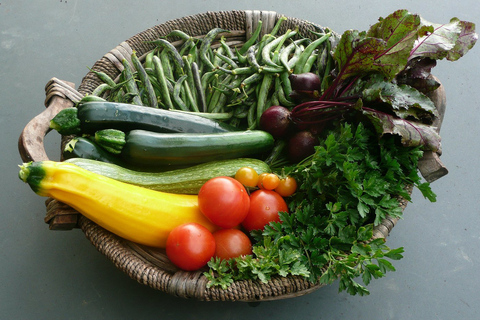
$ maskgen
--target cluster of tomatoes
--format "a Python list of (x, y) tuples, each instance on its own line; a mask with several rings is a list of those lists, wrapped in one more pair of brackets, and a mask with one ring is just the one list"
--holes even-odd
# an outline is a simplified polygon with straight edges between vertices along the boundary
[(189, 223), (178, 226), (171, 231), (167, 240), (166, 253), (169, 259), (179, 268), (188, 271), (198, 270), (207, 264), (212, 257), (228, 260), (232, 258), (248, 255), (252, 253), (252, 242), (247, 234), (253, 230), (262, 229), (272, 221), (280, 221), (278, 212), (288, 212), (288, 206), (283, 198), (293, 194), (296, 190), (297, 184), (294, 178), (290, 177), (281, 178), (273, 173), (263, 173), (259, 175), (255, 170), (249, 167), (242, 167), (237, 172), (234, 178), (223, 176), (212, 178), (203, 185), (198, 194), (198, 202), (200, 211), (214, 224), (220, 228), (216, 231), (211, 232), (205, 227), (197, 223)]

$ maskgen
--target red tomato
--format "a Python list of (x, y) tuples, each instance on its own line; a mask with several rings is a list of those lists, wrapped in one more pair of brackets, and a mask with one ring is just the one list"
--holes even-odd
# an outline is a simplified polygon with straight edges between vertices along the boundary
[(247, 217), (242, 221), (242, 226), (248, 231), (259, 229), (263, 229), (265, 225), (273, 221), (280, 221), (278, 212), (288, 212), (288, 207), (285, 201), (277, 192), (269, 190), (259, 189), (251, 194), (250, 199), (250, 208)]
[(222, 228), (231, 228), (241, 223), (248, 213), (250, 202), (248, 194), (244, 186), (238, 181), (230, 177), (221, 176), (208, 180), (200, 189), (198, 196), (199, 209), (211, 222)]
[(216, 247), (215, 256), (226, 260), (237, 257), (252, 254), (252, 246), (251, 242), (249, 238), (245, 233), (240, 230), (236, 229), (221, 229), (213, 233), (215, 239)]
[(167, 239), (166, 249), (166, 253), (171, 262), (181, 269), (188, 271), (192, 271), (197, 270), (205, 266), (215, 253), (215, 239), (212, 234), (208, 229), (197, 223), (187, 223), (174, 228), (170, 233)]

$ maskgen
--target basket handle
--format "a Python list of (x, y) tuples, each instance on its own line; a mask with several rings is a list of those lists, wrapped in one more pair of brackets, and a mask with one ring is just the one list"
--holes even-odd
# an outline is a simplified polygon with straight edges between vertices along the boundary
[(46, 109), (31, 120), (24, 128), (20, 135), (18, 142), (19, 153), (24, 162), (35, 161), (49, 160), (45, 150), (44, 141), (45, 136), (50, 130), (49, 125), (51, 119), (63, 109), (74, 106), (74, 102), (80, 101), (82, 95), (74, 89), (74, 83), (52, 78), (45, 87), (46, 95), (45, 103)]
[[(46, 96), (45, 103), (46, 109), (31, 120), (25, 127), (20, 135), (18, 142), (19, 153), (24, 162), (49, 160), (45, 150), (44, 141), (45, 136), (50, 130), (49, 126), (50, 120), (62, 110), (71, 107), (82, 98), (82, 94), (75, 90), (73, 83), (53, 78), (45, 86)], [(78, 227), (79, 213), (70, 207), (51, 198), (46, 199), (47, 214), (44, 220), (48, 224), (51, 230), (69, 230)]]

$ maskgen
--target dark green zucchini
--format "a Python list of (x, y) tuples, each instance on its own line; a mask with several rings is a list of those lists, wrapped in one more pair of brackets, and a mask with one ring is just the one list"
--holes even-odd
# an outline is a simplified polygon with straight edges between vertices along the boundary
[(50, 122), (50, 128), (55, 130), (62, 135), (72, 135), (80, 133), (80, 121), (77, 116), (77, 108), (72, 107), (61, 110)]
[(163, 172), (141, 172), (124, 168), (114, 164), (88, 159), (75, 158), (66, 160), (85, 169), (98, 174), (120, 181), (154, 190), (172, 193), (189, 194), (197, 194), (204, 183), (210, 179), (219, 176), (227, 176), (234, 177), (238, 169), (245, 166), (253, 168), (259, 174), (266, 172), (271, 172), (269, 166), (264, 162), (257, 159), (243, 158), (228, 160), (215, 161), (197, 165), (186, 168), (171, 170)]
[(138, 166), (190, 165), (212, 161), (238, 158), (247, 156), (252, 157), (269, 152), (273, 146), (274, 140), (270, 134), (264, 131), (258, 130), (252, 130), (232, 132), (203, 134), (187, 133), (158, 133), (142, 130), (131, 130), (126, 137), (126, 143), (121, 153), (122, 158), (128, 163)]
[(188, 113), (127, 104), (108, 102), (90, 102), (81, 104), (77, 107), (78, 111), (77, 115), (80, 121), (82, 133), (92, 134), (96, 131), (104, 129), (117, 129), (126, 132), (132, 130), (139, 129), (157, 132), (177, 132), (200, 133), (212, 133), (236, 131), (239, 130), (225, 123)]
[(125, 164), (120, 157), (115, 156), (104, 149), (94, 142), (86, 138), (82, 137), (76, 137), (69, 141), (65, 147), (62, 154), (64, 159), (76, 158), (80, 158), (91, 159), (122, 166)]

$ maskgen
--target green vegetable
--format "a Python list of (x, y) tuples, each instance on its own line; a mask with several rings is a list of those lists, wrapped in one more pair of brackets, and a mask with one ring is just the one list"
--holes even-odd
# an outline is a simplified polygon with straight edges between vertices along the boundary
[(141, 129), (159, 132), (176, 132), (205, 133), (226, 132), (231, 131), (236, 129), (224, 123), (189, 113), (166, 110), (134, 105), (108, 102), (94, 102), (78, 105), (78, 117), (80, 120), (82, 133), (93, 133), (96, 131), (104, 129), (116, 129), (124, 131), (128, 131), (134, 129)]
[[(346, 30), (334, 50), (333, 57), (336, 64), (335, 76), (328, 85), (318, 100), (305, 102), (293, 108), (291, 117), (298, 125), (324, 122), (341, 117), (346, 113), (361, 112), (371, 121), (380, 136), (386, 134), (394, 134), (402, 137), (402, 142), (407, 146), (421, 145), (425, 150), (440, 151), (440, 136), (430, 125), (437, 115), (433, 102), (420, 91), (432, 91), (425, 86), (439, 86), (434, 82), (426, 81), (431, 72), (425, 66), (433, 66), (429, 62), (446, 58), (453, 61), (458, 59), (472, 48), (478, 37), (475, 33), (473, 24), (453, 19), (448, 24), (441, 26), (427, 22), (418, 15), (412, 14), (405, 10), (398, 10), (374, 25), (368, 31)], [(419, 89), (403, 84), (403, 80), (411, 75), (422, 85)]]
[(229, 160), (214, 161), (185, 168), (161, 172), (141, 172), (132, 170), (113, 164), (94, 160), (78, 158), (73, 158), (66, 161), (77, 165), (92, 172), (124, 182), (163, 192), (189, 194), (197, 194), (202, 185), (208, 180), (214, 177), (221, 176), (228, 176), (233, 177), (238, 169), (245, 166), (255, 169), (257, 173), (270, 172), (269, 166), (263, 161), (256, 159), (241, 158)]
[(125, 133), (122, 131), (114, 129), (104, 129), (96, 132), (94, 136), (95, 142), (109, 152), (115, 154), (120, 154), (122, 149), (125, 144)]
[(67, 108), (60, 111), (50, 122), (50, 128), (56, 130), (62, 135), (72, 135), (80, 133), (80, 121), (77, 116), (77, 108), (71, 107), (72, 108)]
[[(314, 282), (330, 283), (340, 278), (340, 290), (346, 290), (352, 294), (368, 294), (368, 290), (356, 281), (359, 276), (366, 285), (371, 279), (384, 276), (385, 272), (395, 270), (389, 259), (400, 259), (403, 248), (391, 249), (386, 246), (383, 239), (371, 240), (374, 226), (380, 223), (386, 216), (402, 217), (399, 196), (410, 201), (410, 196), (406, 189), (407, 185), (416, 185), (429, 200), (436, 201), (428, 183), (422, 183), (417, 171), (417, 164), (423, 153), (418, 147), (403, 147), (394, 136), (385, 136), (379, 141), (371, 128), (367, 128), (361, 123), (355, 126), (345, 122), (328, 133), (313, 155), (295, 166), (284, 168), (284, 173), (293, 176), (300, 183), (296, 193), (288, 199), (290, 214), (280, 213), (282, 223), (272, 223), (262, 232), (254, 233), (257, 242), (254, 249), (255, 256), (229, 263), (212, 260), (209, 264), (212, 271), (218, 271), (218, 276), (212, 272), (207, 273), (212, 285), (226, 285), (233, 279), (259, 279), (265, 283), (274, 275), (302, 275)], [(266, 257), (276, 257), (266, 263)], [(277, 257), (288, 258), (283, 261)]]
[(126, 143), (122, 151), (122, 158), (129, 163), (137, 166), (188, 165), (218, 160), (238, 158), (248, 156), (255, 156), (264, 153), (268, 153), (273, 146), (274, 141), (272, 136), (264, 131), (256, 130), (206, 134), (190, 133), (158, 133), (141, 130), (131, 130), (126, 137)]
[(108, 163), (116, 164), (122, 166), (126, 166), (122, 160), (111, 153), (107, 151), (96, 143), (87, 138), (81, 137), (75, 137), (67, 143), (62, 153), (62, 157), (65, 159), (76, 158), (80, 158), (96, 160)]

